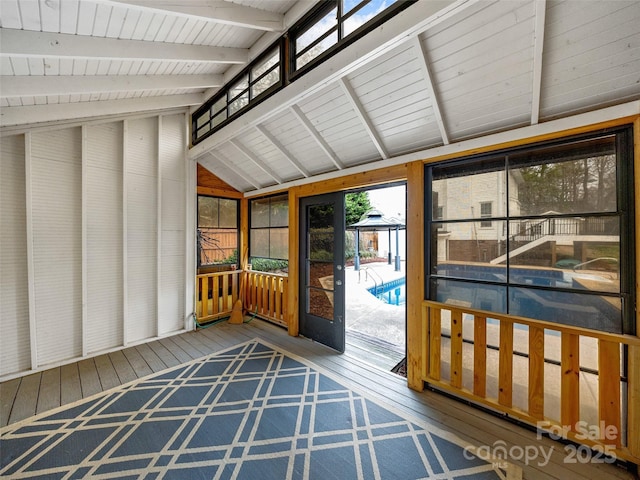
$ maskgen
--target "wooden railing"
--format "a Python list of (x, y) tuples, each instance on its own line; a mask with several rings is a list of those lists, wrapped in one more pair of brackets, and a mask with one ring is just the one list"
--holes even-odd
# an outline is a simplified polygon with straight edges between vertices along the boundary
[(197, 275), (196, 278), (196, 318), (199, 323), (211, 321), (231, 314), (234, 304), (239, 297), (241, 270), (221, 272)]
[(288, 279), (287, 275), (255, 271), (251, 270), (245, 272), (244, 304), (244, 308), (248, 314), (253, 314), (277, 324), (288, 327), (287, 314), (287, 295)]
[[(429, 301), (423, 301), (423, 346), (421, 371), (424, 381), (438, 388), (504, 413), (551, 433), (588, 446), (596, 450), (638, 463), (640, 459), (640, 337), (612, 334), (553, 323), (499, 314)], [(629, 371), (623, 370), (625, 357)]]

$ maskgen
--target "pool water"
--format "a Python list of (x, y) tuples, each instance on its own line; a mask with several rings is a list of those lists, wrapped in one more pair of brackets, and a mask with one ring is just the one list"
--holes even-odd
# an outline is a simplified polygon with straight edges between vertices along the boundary
[(406, 304), (406, 279), (405, 277), (382, 284), (384, 285), (375, 286), (368, 289), (370, 293), (386, 303), (397, 306)]

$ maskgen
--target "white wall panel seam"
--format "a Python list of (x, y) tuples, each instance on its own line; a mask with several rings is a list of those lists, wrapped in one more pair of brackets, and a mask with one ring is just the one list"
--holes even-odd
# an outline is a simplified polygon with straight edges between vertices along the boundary
[(81, 319), (81, 353), (84, 358), (88, 354), (87, 345), (88, 341), (87, 336), (87, 302), (88, 298), (87, 291), (87, 211), (88, 207), (87, 198), (87, 178), (88, 174), (87, 155), (87, 124), (81, 125), (81, 222), (81, 279), (82, 287), (81, 300), (82, 304)]
[(156, 328), (155, 335), (159, 336), (162, 329), (161, 322), (162, 274), (162, 144), (161, 140), (162, 136), (163, 118), (160, 114), (156, 119), (157, 124), (156, 131), (157, 136), (156, 141), (156, 159), (157, 185), (157, 194), (156, 199), (157, 203), (156, 214), (156, 269), (156, 319), (155, 326)]
[(25, 134), (25, 184), (26, 193), (25, 197), (26, 213), (26, 232), (27, 254), (28, 286), (29, 322), (31, 357), (31, 369), (38, 368), (37, 343), (35, 283), (34, 251), (33, 238), (33, 203), (32, 180), (32, 135), (30, 131)]
[[(194, 306), (195, 300), (196, 260), (195, 244), (196, 218), (197, 211), (195, 207), (197, 199), (197, 174), (196, 161), (189, 158), (188, 154), (189, 148), (188, 142), (183, 142), (184, 159), (185, 165), (185, 217), (184, 221), (185, 229), (185, 285), (184, 292), (185, 296), (184, 311), (185, 315), (184, 320), (184, 327), (187, 331), (195, 329), (195, 323), (190, 320), (195, 314)], [(184, 115), (184, 129), (185, 139), (190, 139), (190, 124), (189, 117)]]
[(128, 226), (128, 218), (127, 214), (128, 204), (128, 194), (127, 175), (128, 165), (127, 161), (128, 127), (128, 120), (124, 119), (123, 122), (122, 147), (122, 194), (123, 198), (122, 209), (122, 269), (123, 301), (122, 305), (123, 309), (123, 346), (127, 346), (129, 342), (128, 325), (128, 284), (127, 280), (128, 274), (128, 250), (127, 246)]

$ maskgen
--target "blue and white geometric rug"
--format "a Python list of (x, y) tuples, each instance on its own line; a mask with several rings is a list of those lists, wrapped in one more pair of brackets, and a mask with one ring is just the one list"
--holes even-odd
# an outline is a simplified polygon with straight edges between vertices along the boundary
[(519, 469), (511, 465), (496, 465), (464, 453), (465, 444), (443, 431), (394, 411), (368, 396), (344, 385), (304, 359), (277, 349), (259, 340), (253, 340), (227, 350), (130, 383), (81, 401), (3, 428), (0, 432), (0, 476), (17, 478), (75, 479), (79, 478), (158, 479), (280, 480), (287, 479), (349, 480), (354, 479), (480, 479), (519, 478)]

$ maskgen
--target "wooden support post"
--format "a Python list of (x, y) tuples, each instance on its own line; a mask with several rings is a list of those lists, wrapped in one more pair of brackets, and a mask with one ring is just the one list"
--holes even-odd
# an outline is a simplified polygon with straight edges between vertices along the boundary
[(288, 195), (288, 209), (289, 217), (288, 221), (289, 229), (289, 237), (288, 241), (289, 251), (288, 285), (287, 292), (287, 314), (285, 320), (287, 324), (289, 336), (298, 336), (299, 332), (299, 321), (298, 310), (299, 288), (299, 213), (298, 188), (290, 188)]
[[(420, 391), (424, 389), (423, 377), (426, 372), (422, 371), (423, 360), (422, 355), (430, 356), (428, 344), (426, 346), (422, 344), (423, 334), (422, 303), (424, 299), (424, 195), (424, 166), (421, 160), (408, 165), (406, 174), (407, 182), (407, 229), (406, 233), (407, 245), (407, 258), (412, 259), (406, 265), (407, 287), (407, 375), (408, 387)], [(428, 350), (423, 353), (425, 346)]]

